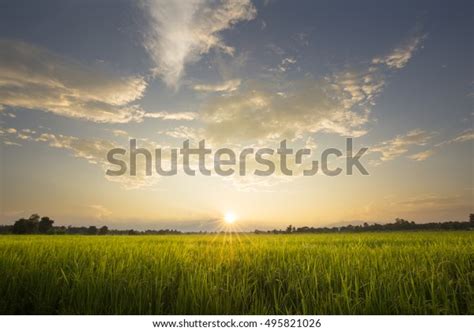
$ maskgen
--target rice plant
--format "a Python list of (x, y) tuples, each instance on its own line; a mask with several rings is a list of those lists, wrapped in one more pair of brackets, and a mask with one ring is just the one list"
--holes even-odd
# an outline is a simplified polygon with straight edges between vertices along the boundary
[(106, 236), (0, 236), (0, 314), (474, 314), (474, 232), (398, 232), (389, 233), (293, 235), (244, 235)]

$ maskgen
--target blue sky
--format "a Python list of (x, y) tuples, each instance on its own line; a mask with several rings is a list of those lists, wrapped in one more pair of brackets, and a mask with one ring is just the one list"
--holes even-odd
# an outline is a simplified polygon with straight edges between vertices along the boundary
[[(173, 2), (161, 0), (125, 1), (46, 1), (0, 1), (0, 107), (2, 186), (1, 220), (6, 224), (19, 215), (35, 212), (50, 215), (66, 223), (107, 223), (118, 227), (178, 225), (198, 229), (203, 220), (219, 219), (229, 208), (241, 217), (243, 228), (287, 223), (315, 225), (354, 220), (385, 221), (401, 215), (418, 221), (466, 218), (473, 206), (472, 185), (473, 11), (470, 1), (261, 1), (239, 0)], [(136, 138), (149, 145), (179, 146), (184, 139), (205, 139), (215, 147), (274, 146), (280, 139), (289, 139), (294, 146), (342, 147), (347, 136), (354, 137), (357, 145), (370, 148), (366, 159), (371, 175), (339, 178), (269, 178), (264, 182), (247, 178), (147, 178), (112, 180), (104, 176), (106, 146), (127, 146), (127, 138)], [(282, 200), (294, 203), (270, 210), (252, 205)], [(31, 185), (48, 188), (50, 194), (39, 198), (31, 192)], [(124, 200), (136, 207), (123, 208)], [(347, 201), (357, 191), (361, 197)]]

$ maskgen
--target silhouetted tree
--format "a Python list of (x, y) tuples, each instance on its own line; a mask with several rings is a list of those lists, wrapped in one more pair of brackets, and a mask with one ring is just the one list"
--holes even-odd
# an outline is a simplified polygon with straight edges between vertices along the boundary
[(28, 228), (27, 223), (29, 221), (23, 218), (16, 221), (13, 226), (13, 233), (18, 234), (26, 234), (28, 230), (26, 229)]
[(54, 221), (49, 218), (50, 217), (42, 217), (38, 224), (38, 229), (39, 233), (43, 233), (44, 234), (49, 232), (52, 230)]
[(29, 220), (36, 222), (39, 222), (40, 218), (40, 215), (35, 213), (36, 214), (32, 214), (29, 218)]
[(89, 226), (89, 228), (87, 230), (87, 234), (92, 235), (96, 235), (98, 232), (98, 230), (96, 226)]
[(37, 214), (32, 214), (29, 219), (23, 219), (23, 218), (16, 221), (13, 226), (13, 233), (18, 234), (31, 234), (38, 233), (39, 222), (40, 216)]
[(355, 226), (350, 224), (346, 226), (327, 228), (329, 227), (320, 227), (318, 228), (305, 226), (297, 228), (291, 227), (291, 232), (290, 231), (290, 225), (285, 231), (276, 229), (265, 231), (255, 230), (255, 234), (271, 233), (276, 234), (287, 233), (320, 233), (343, 232), (356, 232), (379, 231), (389, 231), (412, 230), (468, 230), (474, 226), (474, 214), (470, 214), (470, 218), (469, 222), (452, 222), (454, 221), (423, 223), (418, 224), (413, 221), (409, 221), (401, 218), (397, 218), (394, 223), (381, 224), (375, 223), (371, 224), (365, 223)]
[(101, 235), (106, 235), (108, 232), (108, 227), (106, 226), (102, 226), (99, 230), (98, 234)]
[(54, 234), (63, 235), (67, 233), (67, 228), (64, 226), (61, 226), (57, 227), (53, 227), (53, 232)]
[(0, 234), (9, 234), (13, 233), (13, 226), (11, 225), (0, 225)]
[[(460, 222), (452, 221), (423, 223), (419, 224), (412, 221), (408, 221), (402, 218), (398, 218), (392, 223), (381, 224), (375, 223), (371, 224), (365, 223), (355, 226), (350, 224), (345, 226), (333, 227), (308, 227), (306, 226), (297, 228), (290, 225), (284, 230), (276, 229), (265, 231), (255, 230), (255, 234), (273, 233), (273, 234), (296, 233), (322, 233), (382, 231), (418, 230), (468, 230), (474, 228), (474, 213), (469, 214), (469, 221)], [(86, 226), (77, 227), (69, 226), (53, 227), (54, 221), (48, 217), (41, 217), (37, 214), (32, 214), (28, 219), (22, 218), (16, 221), (11, 225), (0, 226), (0, 234), (33, 234), (37, 233), (60, 234), (71, 234), (82, 235), (86, 234), (93, 235), (100, 234), (123, 235), (127, 234), (132, 235), (156, 235), (179, 234), (182, 232), (172, 229), (148, 230), (144, 231), (128, 230), (109, 230), (107, 226), (103, 226), (98, 230), (96, 226), (84, 227)]]
[(409, 223), (409, 222), (401, 218), (396, 218), (395, 220), (395, 224), (397, 225), (401, 225)]

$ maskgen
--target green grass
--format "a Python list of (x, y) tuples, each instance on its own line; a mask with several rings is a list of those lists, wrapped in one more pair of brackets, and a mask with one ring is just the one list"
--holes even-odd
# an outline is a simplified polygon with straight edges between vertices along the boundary
[(120, 236), (0, 236), (0, 314), (474, 314), (474, 232), (399, 232), (393, 233), (291, 235), (238, 235)]

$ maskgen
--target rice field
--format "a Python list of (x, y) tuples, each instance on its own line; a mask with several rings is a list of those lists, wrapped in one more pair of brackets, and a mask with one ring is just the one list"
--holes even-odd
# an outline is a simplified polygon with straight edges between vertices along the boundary
[(474, 232), (399, 232), (391, 233), (288, 235), (201, 235), (142, 236), (0, 236), (0, 314), (474, 314)]

